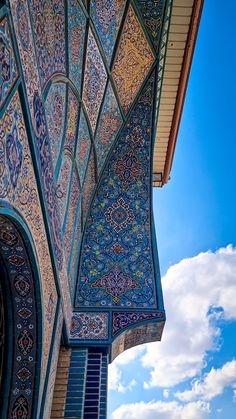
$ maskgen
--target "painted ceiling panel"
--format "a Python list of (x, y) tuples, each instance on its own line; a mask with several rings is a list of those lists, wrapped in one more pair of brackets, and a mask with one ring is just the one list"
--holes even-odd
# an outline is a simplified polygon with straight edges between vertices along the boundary
[(14, 53), (12, 46), (11, 36), (10, 35), (8, 19), (5, 16), (0, 23), (0, 41), (1, 49), (0, 72), (0, 109), (10, 91), (16, 81), (18, 77), (18, 70), (16, 64)]
[(100, 172), (102, 168), (106, 158), (115, 139), (119, 129), (122, 123), (122, 119), (120, 111), (112, 88), (110, 82), (109, 84), (106, 93), (99, 122), (95, 140), (97, 154), (98, 166), (98, 172)]
[(84, 46), (86, 23), (86, 19), (84, 14), (80, 8), (77, 0), (68, 0), (68, 43), (69, 65), (69, 78), (73, 81), (80, 94), (81, 85), (81, 81), (83, 65), (83, 58)]
[(154, 61), (154, 56), (140, 23), (131, 5), (130, 4), (117, 53), (112, 71), (113, 77), (119, 97), (125, 113), (127, 113), (152, 65)]
[(70, 151), (73, 156), (74, 154), (76, 142), (76, 131), (78, 119), (78, 114), (79, 104), (77, 99), (75, 95), (69, 87), (68, 92), (68, 99), (67, 120), (66, 135), (65, 139), (64, 148)]
[(83, 185), (86, 170), (88, 162), (89, 155), (91, 144), (90, 136), (88, 127), (84, 114), (83, 110), (81, 109), (79, 126), (77, 142), (76, 153), (76, 161), (79, 175), (80, 179), (80, 184)]
[(104, 51), (108, 62), (110, 64), (111, 59), (114, 46), (116, 38), (119, 28), (120, 24), (123, 14), (126, 1), (122, 0), (92, 0), (90, 6), (90, 14), (94, 22), (97, 31), (103, 46)]
[(83, 241), (79, 279), (76, 300), (76, 306), (95, 307), (153, 308), (157, 307), (152, 251), (150, 219), (150, 210), (151, 141), (152, 130), (153, 102), (155, 78), (153, 73), (128, 120), (106, 166), (89, 213)]
[(51, 150), (53, 167), (55, 172), (55, 169), (60, 151), (64, 130), (65, 117), (66, 99), (66, 83), (55, 83), (57, 84), (52, 84), (48, 93), (45, 105), (47, 121), (48, 131), (49, 131), (50, 145)]
[(83, 99), (84, 103), (90, 122), (93, 132), (94, 132), (101, 103), (106, 83), (107, 76), (104, 64), (97, 45), (90, 29), (89, 31), (87, 43), (87, 49), (84, 85), (83, 90)]
[(58, 72), (66, 74), (66, 61), (65, 54), (66, 50), (65, 45), (65, 4), (64, 0), (47, 0), (43, 1), (39, 0), (31, 0), (29, 4), (33, 25), (33, 30), (38, 61), (38, 66), (41, 82), (43, 86), (53, 74)]
[(166, 0), (151, 0), (153, 1), (145, 0), (137, 0), (137, 4), (141, 14), (143, 18), (144, 23), (149, 34), (156, 48), (158, 47), (160, 38), (163, 18)]

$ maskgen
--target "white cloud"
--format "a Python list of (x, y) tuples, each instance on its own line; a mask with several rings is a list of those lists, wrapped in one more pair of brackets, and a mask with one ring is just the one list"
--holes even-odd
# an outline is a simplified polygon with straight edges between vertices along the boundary
[(168, 389), (164, 389), (163, 392), (163, 397), (167, 399), (169, 396), (169, 390)]
[(236, 383), (236, 361), (234, 360), (225, 364), (224, 364), (222, 368), (216, 369), (212, 368), (209, 373), (205, 374), (203, 378), (199, 380), (195, 380), (192, 384), (192, 389), (190, 390), (175, 393), (175, 397), (182, 401), (189, 402), (197, 399), (201, 399), (209, 401), (215, 397), (223, 393), (224, 389), (227, 387), (233, 387)]
[(190, 403), (183, 405), (175, 401), (169, 402), (153, 401), (148, 403), (142, 402), (130, 404), (122, 405), (112, 413), (111, 419), (156, 419), (154, 418), (163, 419), (201, 419), (205, 418), (209, 416), (210, 410), (209, 403), (203, 401), (199, 401)]
[(121, 393), (125, 393), (127, 390), (132, 391), (133, 387), (136, 386), (137, 383), (135, 379), (132, 379), (126, 386), (122, 380), (122, 373), (121, 371), (115, 363), (113, 363), (109, 365), (108, 382), (108, 387), (109, 391), (113, 390), (117, 391)]
[(142, 365), (147, 368), (151, 368), (150, 378), (148, 382), (144, 383), (144, 388), (157, 387), (170, 387), (199, 374), (205, 365), (206, 352), (210, 350), (220, 350), (220, 330), (214, 321), (220, 317), (217, 308), (221, 308), (220, 315), (227, 320), (236, 319), (236, 306), (235, 302), (236, 290), (235, 270), (236, 262), (236, 250), (231, 245), (214, 252), (201, 253), (196, 257), (185, 259), (170, 268), (162, 281), (167, 319), (161, 343), (151, 343), (146, 345), (147, 350), (142, 359)]

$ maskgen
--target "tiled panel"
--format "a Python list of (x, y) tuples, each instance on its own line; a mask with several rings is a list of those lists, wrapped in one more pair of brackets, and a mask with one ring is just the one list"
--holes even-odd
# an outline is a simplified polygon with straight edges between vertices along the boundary
[(79, 247), (81, 239), (82, 222), (81, 217), (81, 200), (79, 200), (78, 204), (77, 213), (77, 217), (76, 221), (75, 226), (73, 241), (71, 249), (71, 255), (70, 268), (69, 266), (70, 271), (69, 274), (71, 287), (70, 285), (71, 292), (71, 295), (73, 295), (74, 286), (75, 284), (78, 267)]
[(62, 83), (56, 83), (51, 86), (47, 97), (45, 105), (47, 121), (48, 128), (50, 140), (50, 145), (52, 157), (53, 167), (55, 171), (55, 169), (57, 162), (61, 146), (62, 139), (64, 131), (65, 119), (66, 97), (66, 84)]
[(81, 86), (81, 82), (83, 63), (83, 59), (84, 41), (85, 35), (86, 19), (81, 9), (80, 9), (78, 0), (68, 0), (68, 39), (69, 69), (69, 76), (77, 88), (80, 93)]
[(83, 340), (83, 339), (100, 340), (108, 339), (108, 319), (109, 321), (108, 313), (96, 312), (87, 312), (83, 313), (75, 312), (72, 317), (71, 327), (70, 332), (70, 336), (72, 339)]
[(80, 192), (77, 174), (75, 170), (74, 171), (72, 177), (72, 182), (69, 199), (68, 210), (66, 218), (66, 222), (64, 235), (64, 239), (65, 251), (67, 260), (67, 264), (69, 264), (70, 256), (72, 250), (72, 246), (73, 242), (72, 243), (74, 229), (75, 227), (77, 210), (78, 208), (80, 196)]
[(109, 82), (109, 84), (106, 93), (96, 135), (96, 147), (98, 163), (98, 171), (100, 172), (107, 156), (109, 152), (120, 127), (122, 122), (122, 118), (120, 112), (113, 90)]
[(150, 1), (144, 0), (137, 0), (137, 4), (141, 14), (143, 18), (144, 23), (149, 34), (156, 48), (158, 48), (161, 33), (163, 18), (165, 4), (167, 0), (154, 0)]
[(126, 1), (122, 0), (92, 0), (90, 6), (90, 14), (94, 22), (96, 29), (98, 33), (104, 49), (108, 63), (110, 63), (114, 45), (119, 28), (123, 13)]
[(157, 307), (155, 286), (156, 280), (153, 267), (152, 242), (150, 220), (150, 207), (151, 143), (153, 108), (153, 94), (156, 75), (152, 74), (121, 133), (103, 173), (100, 183), (96, 191), (88, 218), (84, 236), (81, 256), (76, 303), (77, 307), (120, 307), (145, 309)]
[(89, 131), (87, 123), (84, 114), (83, 110), (81, 108), (80, 120), (78, 134), (76, 152), (76, 161), (80, 179), (81, 186), (83, 184), (86, 170), (88, 161), (91, 143)]
[(95, 168), (94, 155), (91, 151), (89, 163), (87, 169), (84, 185), (83, 190), (82, 201), (83, 219), (83, 223), (85, 222), (87, 215), (87, 213), (92, 196), (95, 186)]
[(91, 30), (89, 30), (87, 46), (86, 64), (85, 71), (85, 75), (83, 91), (83, 99), (93, 132), (94, 132), (97, 120), (98, 114), (102, 99), (105, 87), (107, 77), (105, 68), (97, 45)]
[(112, 71), (113, 78), (125, 113), (127, 113), (144, 80), (154, 61), (154, 56), (142, 28), (134, 11), (131, 5), (130, 6), (127, 15), (115, 61)]
[(18, 75), (18, 71), (11, 39), (9, 23), (7, 17), (4, 17), (0, 22), (0, 43), (1, 47), (0, 60), (0, 108), (6, 99), (10, 91), (17, 79)]
[(70, 151), (71, 154), (74, 155), (76, 140), (76, 130), (78, 119), (79, 102), (78, 101), (75, 95), (71, 89), (69, 87), (68, 92), (68, 99), (67, 118), (66, 135), (65, 139), (64, 148)]
[[(9, 391), (8, 410), (8, 414), (4, 417), (12, 418), (21, 416), (21, 406), (24, 406), (24, 411), (25, 417), (31, 417), (35, 413), (33, 396), (35, 383), (39, 382), (36, 365), (41, 362), (38, 349), (40, 342), (38, 335), (38, 324), (41, 323), (38, 314), (42, 311), (41, 301), (37, 301), (36, 297), (36, 280), (30, 258), (29, 259), (27, 244), (15, 226), (8, 218), (0, 217), (0, 261), (2, 286), (7, 289), (12, 295), (10, 299), (11, 309), (11, 315), (10, 319), (11, 329), (11, 344), (14, 349), (13, 354), (9, 357), (12, 358), (11, 370), (6, 371), (8, 377), (12, 377)], [(9, 349), (4, 346), (4, 335), (1, 335), (1, 344), (0, 349)], [(6, 278), (4, 274), (5, 268), (7, 273)], [(7, 356), (5, 362), (10, 361)], [(3, 412), (1, 408), (1, 417), (3, 417)], [(0, 392), (2, 399), (2, 386)]]
[[(41, 287), (43, 306), (43, 324), (45, 328), (43, 336), (43, 349), (44, 355), (41, 366), (41, 388), (39, 398), (40, 399), (45, 377), (50, 347), (57, 301), (57, 294), (49, 251), (44, 222), (31, 155), (19, 96), (17, 91), (12, 98), (3, 116), (0, 120), (1, 144), (0, 175), (0, 199), (17, 208), (18, 212), (26, 222), (34, 240), (41, 281)], [(20, 262), (19, 258), (14, 257), (12, 261), (14, 262), (17, 270), (17, 260)], [(28, 287), (27, 281), (22, 283), (22, 286)]]
[(30, 0), (29, 5), (33, 23), (32, 28), (33, 30), (36, 48), (36, 53), (39, 63), (38, 67), (42, 85), (44, 85), (51, 76), (56, 72), (65, 73), (66, 68), (65, 59), (65, 17), (64, 0), (47, 0), (43, 1), (39, 0)]
[(60, 213), (61, 225), (63, 225), (65, 217), (66, 210), (68, 198), (70, 183), (72, 168), (72, 161), (69, 155), (65, 154), (63, 154), (60, 170), (59, 175), (57, 182), (57, 194), (59, 206)]

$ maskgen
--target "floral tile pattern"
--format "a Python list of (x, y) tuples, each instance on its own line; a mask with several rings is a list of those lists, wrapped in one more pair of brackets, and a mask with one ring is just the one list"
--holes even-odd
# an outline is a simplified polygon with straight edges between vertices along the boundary
[(154, 61), (154, 56), (146, 37), (135, 13), (131, 5), (130, 6), (127, 15), (125, 25), (122, 34), (116, 57), (112, 72), (113, 78), (125, 113), (126, 115), (144, 80)]
[(83, 99), (93, 132), (94, 132), (96, 125), (98, 114), (100, 107), (104, 91), (107, 78), (106, 71), (97, 45), (90, 29), (89, 31), (87, 45), (86, 65), (85, 70), (85, 75), (83, 93)]
[[(150, 177), (151, 133), (153, 106), (153, 97), (155, 74), (153, 74), (144, 89), (111, 155), (103, 174), (89, 213), (83, 241), (79, 278), (76, 300), (76, 306), (95, 307), (157, 308), (150, 225)], [(125, 170), (120, 164), (120, 160), (126, 161), (131, 152), (135, 154), (131, 164), (125, 164)]]
[(96, 142), (96, 147), (98, 163), (98, 171), (100, 172), (107, 156), (115, 139), (122, 122), (122, 118), (120, 112), (114, 93), (109, 82), (109, 84), (106, 93), (99, 122), (95, 140)]
[(110, 63), (114, 46), (122, 17), (123, 15), (124, 9), (126, 2), (123, 0), (92, 0), (90, 6), (90, 14), (95, 24), (95, 26), (101, 40), (103, 47), (108, 63)]
[(43, 86), (53, 74), (57, 72), (61, 73), (65, 73), (66, 69), (65, 58), (65, 17), (64, 0), (47, 0), (43, 1), (39, 0), (33, 0), (29, 2), (29, 5), (33, 23), (33, 31), (36, 48), (36, 53), (39, 65), (38, 66), (41, 82)]
[(9, 24), (7, 17), (4, 17), (0, 22), (0, 109), (5, 100), (18, 77), (18, 71), (15, 59), (14, 51), (12, 45)]
[(49, 133), (50, 143), (51, 152), (54, 171), (57, 163), (62, 141), (64, 130), (65, 119), (66, 99), (66, 83), (56, 83), (51, 85), (45, 104), (45, 108), (46, 112), (48, 129)]
[(76, 0), (68, 0), (68, 42), (69, 64), (69, 76), (77, 88), (80, 94), (83, 63), (83, 59), (84, 45), (85, 35), (86, 19), (82, 11), (79, 6), (79, 2)]
[(91, 145), (90, 135), (87, 123), (84, 114), (83, 110), (81, 108), (80, 120), (78, 134), (76, 150), (76, 161), (80, 179), (80, 184), (83, 185), (86, 169), (88, 162)]

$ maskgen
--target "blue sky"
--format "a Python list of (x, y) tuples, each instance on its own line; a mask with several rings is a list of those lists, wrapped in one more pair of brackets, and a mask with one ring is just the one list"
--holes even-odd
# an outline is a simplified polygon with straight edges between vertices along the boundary
[(163, 189), (154, 189), (154, 210), (167, 320), (162, 342), (132, 349), (119, 356), (110, 368), (109, 419), (194, 419), (211, 418), (232, 419), (236, 417), (236, 234), (235, 208), (236, 154), (235, 122), (236, 118), (236, 91), (235, 84), (236, 62), (235, 46), (236, 32), (236, 2), (231, 0), (224, 5), (218, 0), (205, 0), (204, 8), (186, 97), (170, 181)]

